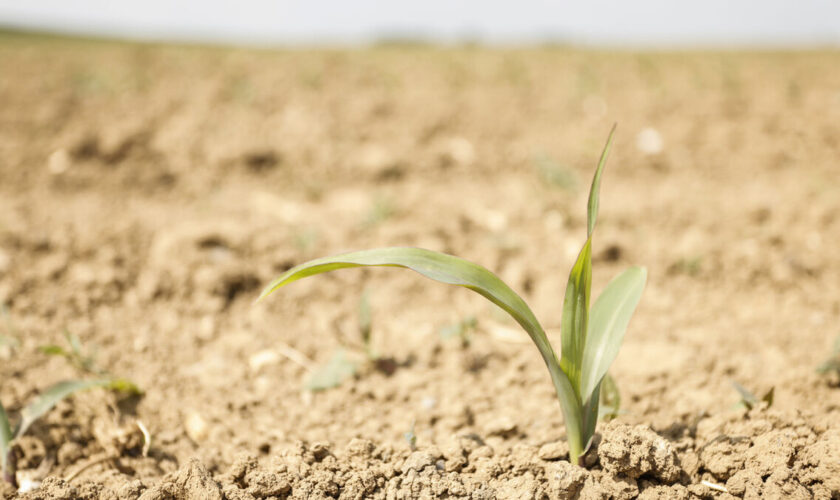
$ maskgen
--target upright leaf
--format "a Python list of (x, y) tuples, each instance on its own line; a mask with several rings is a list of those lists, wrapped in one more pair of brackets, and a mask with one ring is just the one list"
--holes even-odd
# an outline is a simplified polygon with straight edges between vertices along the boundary
[(586, 400), (605, 375), (618, 353), (628, 325), (643, 292), (646, 279), (646, 269), (639, 267), (631, 267), (612, 280), (595, 302), (591, 311), (583, 364), (583, 378), (581, 386), (581, 396)]
[(587, 339), (592, 270), (591, 261), (592, 238), (599, 210), (599, 193), (602, 175), (611, 147), (616, 125), (611, 130), (597, 166), (590, 189), (587, 208), (587, 239), (570, 273), (565, 294), (561, 324), (561, 366), (571, 380), (577, 392), (579, 400), (583, 405), (591, 391), (581, 392), (581, 382), (584, 370), (583, 361)]
[(45, 390), (36, 400), (26, 407), (21, 413), (21, 418), (13, 434), (15, 438), (22, 436), (34, 422), (53, 408), (58, 402), (76, 392), (96, 387), (111, 387), (113, 380), (71, 380), (57, 383)]
[(579, 399), (583, 401), (580, 393), (576, 391), (580, 386), (583, 368), (582, 361), (585, 347), (589, 310), (589, 302), (591, 287), (591, 239), (587, 239), (570, 273), (565, 294), (561, 324), (561, 367), (570, 379)]
[(7, 414), (1, 402), (0, 404), (0, 470), (5, 473), (7, 469), (8, 454), (11, 444), (13, 438), (12, 431)]
[(587, 452), (592, 443), (599, 416), (599, 411), (601, 384), (599, 384), (590, 396), (588, 400), (584, 400), (582, 411), (583, 417), (583, 426), (582, 439), (584, 446), (582, 450), (582, 455)]
[(587, 208), (587, 216), (588, 236), (592, 236), (599, 209), (599, 195), (601, 178), (609, 153), (611, 149), (614, 135), (617, 125), (613, 125), (608, 137), (607, 142), (600, 157), (592, 183), (589, 196)]

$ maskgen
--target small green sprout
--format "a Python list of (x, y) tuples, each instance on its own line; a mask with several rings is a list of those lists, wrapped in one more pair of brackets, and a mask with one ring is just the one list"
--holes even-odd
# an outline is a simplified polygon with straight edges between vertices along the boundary
[(65, 330), (64, 335), (70, 350), (56, 344), (46, 345), (39, 348), (42, 353), (63, 358), (71, 365), (83, 374), (95, 376), (110, 381), (110, 387), (115, 390), (132, 395), (139, 395), (143, 393), (138, 386), (130, 380), (114, 376), (97, 365), (96, 361), (97, 353), (95, 348), (86, 349), (79, 337)]
[(840, 335), (835, 339), (831, 356), (817, 368), (818, 373), (823, 374), (834, 372), (840, 374)]
[(95, 380), (71, 380), (59, 382), (49, 387), (38, 397), (21, 411), (17, 424), (13, 427), (2, 404), (0, 402), (0, 466), (2, 466), (3, 479), (17, 488), (16, 473), (16, 457), (13, 451), (14, 442), (24, 435), (33, 423), (52, 409), (59, 402), (77, 392), (97, 387), (101, 387), (116, 390), (123, 390), (123, 386), (117, 381), (106, 379), (99, 379)]
[(732, 384), (735, 389), (739, 394), (741, 398), (740, 401), (736, 404), (736, 408), (744, 408), (747, 410), (751, 410), (763, 402), (767, 404), (767, 408), (773, 407), (774, 399), (774, 387), (771, 387), (760, 399), (753, 393), (738, 383), (733, 381)]
[(403, 436), (409, 446), (409, 447), (412, 452), (417, 450), (417, 438), (415, 430), (416, 425), (416, 421), (412, 421), (410, 429), (403, 434)]
[(343, 381), (356, 375), (364, 365), (372, 367), (379, 371), (390, 375), (397, 369), (397, 363), (393, 358), (381, 356), (374, 350), (372, 343), (372, 315), (368, 291), (362, 294), (358, 308), (358, 324), (361, 347), (357, 344), (351, 346), (349, 356), (347, 350), (343, 348), (336, 350), (328, 362), (312, 371), (306, 386), (307, 390), (316, 391), (328, 389), (339, 386)]
[(534, 157), (533, 162), (535, 168), (543, 182), (550, 186), (557, 187), (567, 191), (574, 191), (578, 187), (579, 181), (577, 176), (573, 170), (557, 162), (550, 156), (546, 154), (541, 154)]
[(444, 339), (456, 338), (460, 340), (462, 347), (468, 347), (472, 340), (472, 334), (477, 328), (477, 319), (473, 316), (469, 316), (456, 323), (448, 325), (440, 329), (439, 334)]
[(537, 318), (521, 297), (493, 273), (481, 266), (458, 257), (418, 248), (393, 247), (347, 253), (313, 260), (294, 267), (273, 280), (262, 292), (260, 300), (283, 286), (303, 278), (339, 269), (367, 266), (400, 267), (410, 269), (435, 281), (466, 287), (483, 296), (501, 308), (520, 324), (536, 345), (548, 369), (564, 415), (572, 464), (581, 465), (583, 455), (591, 445), (598, 419), (601, 387), (609, 367), (617, 355), (627, 327), (644, 289), (647, 274), (643, 267), (631, 267), (612, 280), (592, 305), (590, 301), (592, 270), (592, 238), (598, 213), (601, 176), (611, 146), (615, 128), (613, 127), (599, 161), (592, 183), (588, 200), (587, 239), (572, 269), (567, 283), (561, 323), (561, 357), (557, 356)]

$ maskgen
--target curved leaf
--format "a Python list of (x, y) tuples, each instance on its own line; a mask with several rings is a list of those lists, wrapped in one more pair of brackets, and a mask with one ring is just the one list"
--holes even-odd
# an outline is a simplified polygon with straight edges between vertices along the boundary
[(262, 299), (280, 287), (306, 277), (344, 268), (371, 266), (398, 267), (410, 269), (428, 278), (447, 284), (463, 286), (480, 294), (504, 310), (523, 327), (536, 344), (546, 361), (556, 357), (540, 324), (528, 306), (513, 290), (494, 274), (482, 266), (454, 256), (419, 248), (401, 247), (384, 248), (347, 253), (313, 260), (294, 267), (271, 282), (263, 291), (258, 300)]
[(588, 399), (605, 375), (617, 355), (629, 322), (642, 295), (646, 280), (646, 270), (641, 267), (631, 267), (612, 280), (592, 306), (583, 361), (583, 377), (581, 383), (581, 396), (584, 400)]
[(21, 414), (21, 418), (13, 434), (14, 438), (18, 438), (23, 435), (34, 422), (53, 408), (58, 402), (76, 392), (96, 387), (110, 387), (114, 383), (111, 379), (100, 380), (72, 380), (59, 382), (48, 388), (33, 402), (22, 410)]

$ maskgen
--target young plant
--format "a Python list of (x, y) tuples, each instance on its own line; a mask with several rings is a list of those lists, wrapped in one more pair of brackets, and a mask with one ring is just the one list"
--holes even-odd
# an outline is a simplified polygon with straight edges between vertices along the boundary
[(767, 404), (767, 408), (773, 407), (774, 399), (774, 387), (771, 387), (760, 399), (753, 393), (738, 383), (733, 381), (732, 384), (735, 389), (739, 394), (741, 398), (739, 402), (734, 406), (737, 408), (744, 408), (747, 410), (751, 410), (763, 402)]
[(372, 313), (368, 293), (364, 292), (359, 303), (358, 312), (358, 326), (361, 345), (355, 344), (351, 348), (350, 356), (345, 348), (337, 349), (328, 362), (311, 372), (306, 388), (312, 391), (324, 390), (338, 386), (345, 380), (355, 375), (363, 365), (369, 366), (385, 374), (392, 374), (397, 368), (397, 362), (392, 358), (379, 355), (372, 346)]
[(92, 375), (109, 381), (112, 389), (132, 395), (142, 395), (140, 388), (130, 380), (114, 376), (97, 364), (96, 360), (97, 354), (95, 348), (85, 348), (79, 337), (65, 330), (64, 334), (69, 350), (57, 344), (42, 346), (39, 349), (42, 353), (63, 358), (80, 372), (86, 375)]
[(472, 334), (477, 328), (477, 319), (473, 316), (469, 316), (456, 323), (448, 325), (440, 329), (439, 333), (442, 339), (447, 339), (456, 338), (460, 340), (461, 346), (465, 348), (469, 346), (472, 340)]
[(97, 387), (102, 387), (121, 390), (122, 386), (109, 379), (101, 379), (97, 380), (71, 380), (59, 382), (48, 388), (38, 397), (21, 411), (17, 424), (13, 427), (2, 404), (0, 404), (0, 463), (4, 480), (17, 488), (16, 473), (16, 457), (13, 451), (14, 442), (24, 435), (33, 423), (52, 409), (59, 402), (76, 392)]
[(614, 127), (602, 153), (594, 175), (588, 199), (587, 238), (571, 271), (566, 288), (561, 325), (561, 356), (557, 356), (537, 318), (522, 298), (493, 273), (481, 266), (458, 257), (423, 249), (394, 247), (354, 252), (313, 260), (294, 267), (273, 280), (262, 292), (260, 300), (283, 286), (303, 278), (339, 269), (366, 266), (405, 267), (435, 281), (465, 287), (483, 296), (501, 308), (523, 327), (537, 347), (548, 369), (564, 415), (571, 463), (582, 465), (582, 457), (591, 444), (598, 417), (602, 381), (619, 350), (626, 328), (642, 294), (646, 279), (646, 270), (640, 267), (631, 267), (612, 280), (595, 303), (590, 305), (592, 270), (592, 239), (599, 208), (599, 191), (603, 169), (612, 143)]

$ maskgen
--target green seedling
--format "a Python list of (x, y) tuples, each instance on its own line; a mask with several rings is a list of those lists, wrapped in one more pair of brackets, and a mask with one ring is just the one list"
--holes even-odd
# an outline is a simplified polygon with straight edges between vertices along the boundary
[(306, 388), (312, 391), (317, 391), (336, 387), (344, 381), (356, 375), (365, 365), (370, 366), (383, 373), (391, 374), (396, 370), (397, 366), (393, 358), (381, 356), (375, 351), (372, 345), (372, 316), (368, 292), (364, 292), (359, 303), (358, 312), (358, 326), (361, 345), (356, 348), (350, 347), (350, 354), (343, 348), (337, 350), (327, 363), (315, 369), (310, 375)]
[(442, 339), (449, 339), (456, 338), (460, 340), (462, 347), (468, 347), (472, 340), (472, 335), (477, 327), (477, 319), (473, 316), (469, 316), (454, 324), (448, 325), (442, 328), (439, 332)]
[(43, 393), (21, 411), (16, 426), (12, 426), (5, 408), (0, 403), (0, 463), (2, 467), (3, 479), (17, 488), (16, 473), (16, 457), (13, 451), (13, 447), (16, 441), (24, 435), (34, 422), (51, 410), (59, 402), (77, 392), (97, 387), (107, 388), (117, 390), (124, 390), (123, 386), (117, 381), (106, 379), (99, 379), (95, 380), (71, 380), (59, 382), (46, 389)]
[(65, 330), (64, 335), (68, 345), (69, 350), (57, 344), (42, 346), (39, 349), (42, 353), (63, 358), (75, 368), (83, 374), (95, 376), (105, 380), (109, 380), (111, 388), (133, 395), (138, 395), (143, 393), (138, 386), (128, 379), (113, 376), (107, 371), (98, 366), (96, 362), (96, 348), (90, 348), (86, 349), (79, 337)]
[(833, 371), (840, 374), (840, 335), (835, 340), (831, 356), (818, 367), (817, 371), (821, 374), (825, 374)]
[(410, 429), (403, 434), (403, 436), (409, 446), (409, 447), (412, 452), (417, 450), (417, 438), (415, 430), (416, 425), (416, 421), (412, 421)]
[(393, 202), (388, 197), (377, 196), (373, 202), (365, 218), (362, 223), (362, 228), (372, 228), (384, 222), (395, 215), (396, 215), (397, 209)]
[(527, 332), (539, 351), (549, 371), (564, 416), (572, 463), (580, 465), (584, 454), (591, 445), (598, 417), (602, 381), (618, 352), (630, 319), (641, 297), (646, 279), (646, 270), (640, 267), (631, 267), (612, 280), (589, 309), (592, 275), (592, 239), (599, 208), (599, 191), (603, 169), (612, 143), (614, 127), (598, 163), (589, 194), (587, 215), (587, 238), (571, 271), (566, 288), (561, 325), (561, 356), (557, 356), (542, 326), (524, 300), (499, 278), (484, 267), (458, 257), (423, 249), (395, 247), (354, 252), (312, 260), (292, 268), (275, 279), (262, 292), (260, 300), (285, 285), (310, 276), (340, 269), (367, 266), (405, 267), (435, 281), (465, 287), (483, 296), (509, 314)]
[(760, 399), (753, 393), (738, 383), (733, 381), (732, 383), (735, 390), (739, 393), (741, 400), (736, 404), (736, 408), (744, 408), (748, 410), (751, 410), (763, 402), (767, 404), (767, 408), (772, 407), (774, 400), (774, 387), (771, 387), (768, 392), (763, 395)]
[(674, 262), (670, 265), (668, 270), (675, 274), (685, 274), (691, 276), (696, 276), (701, 272), (703, 259), (702, 256), (696, 256), (692, 257), (683, 257)]
[(533, 162), (534, 166), (542, 180), (548, 185), (553, 186), (569, 191), (574, 191), (577, 187), (579, 183), (578, 177), (573, 170), (560, 164), (546, 154), (540, 154), (534, 158)]

